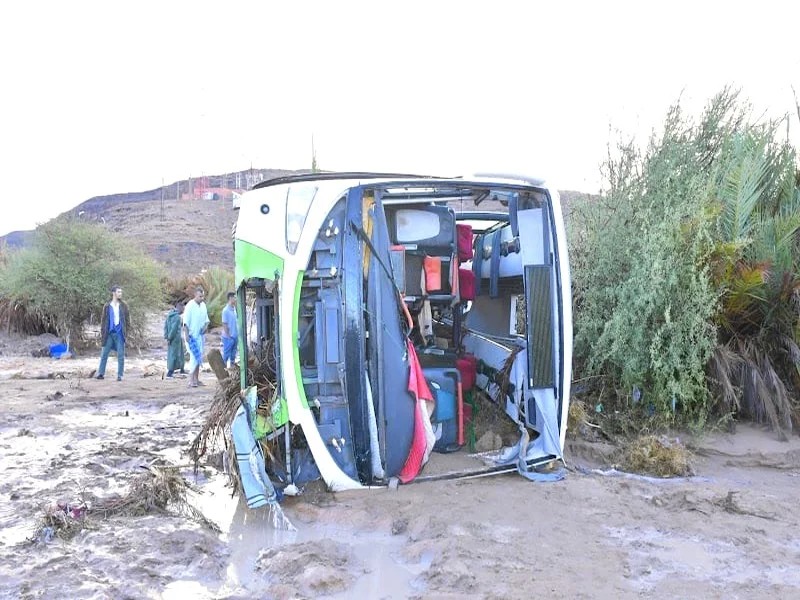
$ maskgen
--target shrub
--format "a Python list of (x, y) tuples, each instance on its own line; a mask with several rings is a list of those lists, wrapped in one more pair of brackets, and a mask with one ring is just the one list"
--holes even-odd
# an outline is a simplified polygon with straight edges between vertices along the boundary
[(677, 106), (668, 115), (661, 137), (654, 136), (643, 154), (631, 142), (618, 145), (616, 157), (610, 157), (603, 169), (609, 187), (600, 201), (574, 207), (570, 229), (573, 244), (575, 295), (575, 357), (589, 374), (602, 374), (618, 392), (617, 407), (626, 406), (634, 385), (642, 391), (642, 403), (652, 412), (672, 417), (675, 407), (695, 420), (703, 420), (708, 409), (705, 367), (717, 340), (712, 322), (717, 300), (707, 268), (713, 245), (713, 222), (706, 193), (702, 166), (698, 160), (693, 126), (684, 118)]
[(144, 314), (161, 303), (158, 266), (140, 251), (108, 230), (103, 225), (87, 223), (73, 218), (60, 218), (38, 227), (32, 248), (11, 253), (0, 273), (0, 283), (9, 296), (26, 305), (28, 309), (51, 317), (61, 335), (81, 335), (84, 321), (99, 318), (102, 307), (109, 297), (109, 288), (113, 283), (123, 286), (126, 301), (131, 311), (130, 335), (131, 343), (138, 344), (144, 340)]
[(800, 193), (795, 150), (782, 140), (781, 123), (751, 120), (749, 105), (739, 102), (737, 93), (725, 89), (712, 100), (697, 125), (683, 116), (678, 105), (669, 110), (661, 135), (653, 137), (643, 154), (631, 143), (621, 144), (603, 167), (608, 189), (598, 202), (585, 202), (572, 211), (570, 238), (574, 280), (576, 370), (597, 376), (606, 388), (616, 389), (614, 408), (630, 413), (635, 387), (641, 391), (646, 414), (675, 420), (676, 409), (685, 422), (702, 426), (712, 408), (739, 413), (781, 429), (791, 429), (791, 412), (797, 405), (800, 362)]

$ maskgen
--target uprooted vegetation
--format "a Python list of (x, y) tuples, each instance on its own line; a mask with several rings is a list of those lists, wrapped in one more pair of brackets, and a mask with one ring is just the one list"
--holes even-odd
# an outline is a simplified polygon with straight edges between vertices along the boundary
[[(188, 453), (196, 471), (199, 465), (200, 460), (221, 443), (230, 458), (228, 462), (230, 481), (234, 494), (239, 493), (241, 484), (238, 471), (238, 465), (230, 428), (236, 414), (243, 401), (240, 379), (239, 367), (235, 366), (228, 371), (229, 377), (219, 381), (211, 404), (200, 432), (193, 440)], [(272, 348), (268, 346), (264, 360), (260, 360), (254, 355), (250, 357), (248, 368), (248, 380), (255, 386), (259, 400), (255, 414), (265, 418), (263, 422), (268, 423), (273, 409), (272, 403), (275, 399), (276, 381), (276, 368)], [(269, 445), (264, 440), (260, 440), (265, 455), (272, 455)]]
[(35, 526), (31, 541), (48, 542), (55, 538), (65, 541), (70, 541), (83, 530), (91, 528), (91, 522), (87, 518), (85, 504), (81, 503), (75, 507), (69, 505), (59, 504), (48, 507), (44, 509)]
[(174, 515), (189, 518), (214, 531), (219, 531), (218, 526), (207, 518), (190, 502), (189, 495), (199, 491), (181, 475), (178, 468), (173, 466), (151, 466), (134, 478), (126, 494), (104, 498), (86, 498), (74, 504), (62, 503), (45, 508), (35, 527), (31, 542), (48, 542), (55, 538), (68, 541), (84, 530), (94, 528), (97, 518), (102, 520), (119, 517), (132, 518), (151, 514)]
[(621, 143), (603, 167), (608, 188), (600, 199), (573, 207), (569, 224), (574, 291), (576, 375), (586, 382), (576, 393), (598, 413), (604, 428), (662, 429), (673, 426), (704, 427), (712, 418), (748, 418), (768, 425), (784, 436), (797, 420), (800, 379), (800, 184), (795, 149), (783, 140), (784, 120), (764, 122), (753, 118), (749, 106), (728, 89), (714, 97), (696, 124), (676, 106), (669, 111), (661, 134), (653, 136), (643, 151), (632, 142)]
[(134, 479), (125, 495), (105, 499), (94, 503), (90, 512), (104, 518), (115, 517), (136, 517), (154, 513), (166, 514), (171, 513), (190, 518), (213, 530), (218, 530), (217, 526), (206, 518), (189, 500), (190, 492), (197, 492), (196, 488), (181, 475), (177, 467), (169, 466), (165, 467), (150, 467)]
[(661, 477), (679, 477), (692, 475), (691, 455), (688, 449), (678, 439), (669, 439), (663, 436), (648, 435), (630, 440), (624, 447), (622, 451), (622, 468), (627, 471)]

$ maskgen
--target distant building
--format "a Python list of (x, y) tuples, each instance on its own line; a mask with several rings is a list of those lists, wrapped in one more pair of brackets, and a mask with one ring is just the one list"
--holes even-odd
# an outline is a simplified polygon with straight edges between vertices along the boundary
[(194, 187), (192, 193), (181, 193), (181, 200), (208, 200), (213, 201), (218, 200), (231, 201), (240, 197), (244, 190), (213, 187), (202, 187), (198, 185)]

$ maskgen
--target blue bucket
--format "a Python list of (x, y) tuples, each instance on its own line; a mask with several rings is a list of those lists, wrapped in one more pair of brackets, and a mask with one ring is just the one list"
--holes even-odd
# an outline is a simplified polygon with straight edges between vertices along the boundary
[(68, 352), (68, 348), (67, 344), (62, 343), (58, 344), (54, 344), (49, 346), (50, 355), (53, 357), (59, 357), (63, 354)]

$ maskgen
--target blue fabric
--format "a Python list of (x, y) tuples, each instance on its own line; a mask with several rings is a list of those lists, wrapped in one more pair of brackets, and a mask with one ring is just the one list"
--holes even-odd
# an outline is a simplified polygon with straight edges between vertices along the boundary
[(123, 316), (121, 306), (118, 306), (119, 316), (119, 323), (115, 325), (114, 322), (114, 312), (113, 308), (111, 304), (109, 304), (109, 316), (108, 314), (109, 322), (109, 333), (117, 333), (124, 341), (123, 322)]
[(238, 409), (231, 428), (243, 491), (249, 508), (254, 508), (277, 503), (278, 499), (275, 489), (266, 473), (263, 452), (253, 435), (251, 424), (251, 415), (255, 415), (257, 397), (254, 388), (249, 388), (246, 399)]
[(222, 312), (222, 324), (227, 325), (230, 336), (225, 336), (224, 331), (222, 336), (223, 338), (229, 337), (235, 339), (238, 337), (238, 324), (237, 320), (236, 309), (229, 304), (226, 305)]
[(231, 365), (235, 362), (237, 355), (237, 350), (238, 340), (235, 338), (227, 338), (223, 337), (222, 340), (223, 349), (222, 356), (226, 366), (230, 364)]
[(192, 358), (193, 358), (195, 363), (198, 365), (202, 364), (202, 342), (199, 336), (188, 335), (188, 348)]

